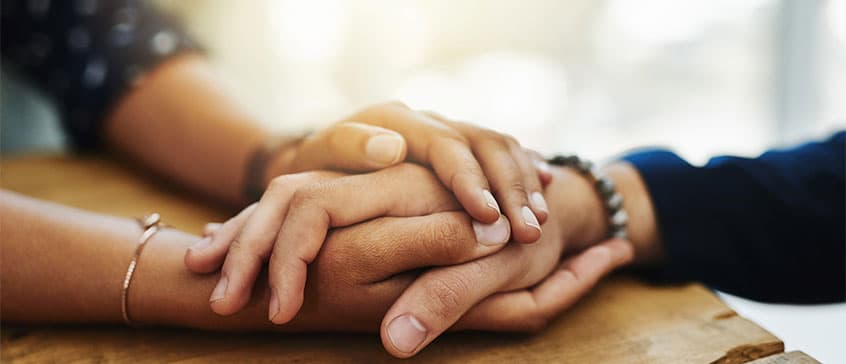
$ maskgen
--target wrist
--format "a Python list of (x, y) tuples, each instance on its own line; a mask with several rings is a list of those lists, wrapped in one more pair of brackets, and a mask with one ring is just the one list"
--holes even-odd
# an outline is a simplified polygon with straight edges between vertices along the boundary
[[(551, 206), (551, 216), (554, 215), (562, 228), (562, 239), (566, 243), (567, 251), (579, 251), (606, 238), (609, 230), (609, 219), (604, 203), (592, 181), (570, 168), (555, 167), (552, 171), (554, 176), (553, 181), (547, 189), (547, 198)], [(647, 189), (636, 169), (627, 163), (611, 163), (601, 171), (613, 181), (619, 194), (623, 196), (623, 208), (629, 216), (627, 227), (628, 238), (635, 248), (634, 264), (645, 265), (658, 263), (664, 258), (652, 203)]]
[(218, 272), (211, 274), (197, 274), (189, 271), (184, 264), (184, 256), (188, 247), (197, 241), (199, 237), (173, 229), (163, 229), (150, 239), (137, 267), (129, 295), (129, 309), (133, 319), (141, 325), (190, 327), (211, 330), (278, 330), (267, 319), (267, 305), (269, 297), (266, 281), (262, 277), (256, 285), (257, 289), (246, 309), (232, 316), (219, 316), (212, 311), (209, 304), (209, 298), (214, 287), (220, 277)]
[(244, 165), (243, 172), (243, 179), (241, 193), (242, 197), (247, 203), (251, 203), (259, 199), (269, 184), (277, 176), (292, 173), (292, 164), (297, 152), (299, 138), (269, 136), (261, 142), (255, 144)]
[(566, 251), (579, 251), (599, 241), (607, 235), (608, 223), (601, 200), (593, 184), (589, 179), (570, 168), (566, 168), (553, 166), (552, 170), (553, 178), (546, 191), (547, 199), (550, 203), (550, 214), (561, 227), (562, 239), (565, 243)]
[(633, 264), (638, 265), (647, 265), (660, 263), (664, 258), (659, 231), (652, 201), (645, 184), (636, 168), (627, 162), (615, 162), (604, 167), (602, 171), (615, 182), (618, 191), (623, 197), (623, 207), (628, 214), (628, 238), (635, 248), (635, 258)]

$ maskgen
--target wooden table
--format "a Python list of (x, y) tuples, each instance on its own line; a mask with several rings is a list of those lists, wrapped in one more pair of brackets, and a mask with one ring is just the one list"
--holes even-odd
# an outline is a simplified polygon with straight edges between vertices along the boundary
[[(739, 316), (699, 283), (676, 286), (651, 286), (630, 277), (615, 276), (602, 283), (595, 291), (537, 335), (526, 335), (470, 332), (444, 335), (410, 362), (482, 363), (486, 362), (661, 363), (740, 363), (766, 357), (765, 363), (816, 362), (799, 352), (784, 354), (782, 341), (752, 322)], [(384, 352), (377, 334), (276, 334), (262, 333), (248, 334), (214, 333), (173, 329), (136, 329), (121, 327), (7, 327), (2, 328), (2, 359), (11, 362), (295, 362), (386, 362), (394, 360)], [(2, 188), (40, 198), (99, 212), (134, 217), (156, 210), (174, 227), (197, 233), (205, 222), (224, 220), (229, 213), (198, 202), (180, 191), (110, 159), (95, 157), (32, 156), (1, 161)]]

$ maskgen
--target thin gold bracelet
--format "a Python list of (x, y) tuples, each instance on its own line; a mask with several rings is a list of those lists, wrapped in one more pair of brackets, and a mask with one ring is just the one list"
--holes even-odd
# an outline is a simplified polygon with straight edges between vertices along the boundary
[(138, 325), (130, 317), (128, 311), (128, 295), (130, 284), (141, 254), (149, 239), (165, 225), (161, 223), (161, 219), (159, 213), (153, 213), (148, 215), (142, 220), (137, 220), (141, 226), (143, 230), (131, 261), (129, 265), (123, 282), (121, 296), (121, 310), (123, 319), (126, 324), (132, 326)]

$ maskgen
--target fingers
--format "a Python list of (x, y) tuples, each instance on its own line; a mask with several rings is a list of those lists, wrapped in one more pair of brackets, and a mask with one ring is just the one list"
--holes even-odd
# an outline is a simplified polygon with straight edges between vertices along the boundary
[[(513, 240), (522, 243), (533, 243), (541, 237), (541, 225), (548, 217), (548, 209), (541, 193), (541, 187), (537, 173), (520, 145), (514, 138), (492, 131), (479, 128), (473, 125), (449, 120), (435, 113), (426, 112), (426, 114), (457, 130), (469, 139), (469, 145), (492, 189), (494, 195), (512, 224)], [(453, 190), (458, 195), (459, 191)]]
[(498, 203), (491, 193), (487, 178), (464, 137), (457, 131), (423, 113), (411, 109), (400, 103), (393, 102), (380, 105), (366, 110), (351, 117), (350, 120), (365, 120), (369, 123), (393, 130), (408, 138), (408, 153), (412, 159), (430, 165), (440, 179), (456, 196), (459, 202), (472, 217), (484, 223), (492, 223), (497, 220), (501, 212)]
[(499, 204), (493, 195), (487, 179), (479, 163), (473, 153), (465, 143), (451, 138), (433, 138), (427, 146), (426, 157), (420, 160), (430, 164), (440, 180), (455, 194), (456, 198), (470, 216), (484, 223), (493, 223), (502, 212)]
[(225, 240), (228, 249), (221, 272), (221, 276), (210, 297), (211, 307), (214, 312), (221, 315), (230, 315), (242, 309), (249, 300), (256, 279), (263, 265), (267, 260), (292, 197), (297, 190), (308, 184), (327, 179), (337, 178), (341, 174), (330, 172), (310, 172), (277, 177), (271, 183), (251, 214), (236, 234), (217, 237)]
[(542, 186), (546, 187), (551, 182), (553, 177), (552, 173), (551, 168), (544, 157), (538, 152), (528, 148), (523, 148), (523, 151), (528, 154), (530, 159), (535, 167), (537, 174)]
[(491, 259), (480, 259), (459, 265), (433, 269), (423, 274), (412, 283), (388, 311), (383, 320), (380, 331), (383, 345), (390, 354), (402, 358), (413, 356), (451, 326), (468, 310), (480, 301), (491, 294), (500, 290), (508, 281), (512, 269), (506, 266), (494, 266)]
[(425, 168), (410, 163), (397, 166), (364, 175), (354, 175), (301, 188), (294, 195), (275, 243), (269, 265), (269, 282), (272, 290), (269, 317), (274, 323), (281, 324), (290, 321), (299, 310), (302, 302), (308, 264), (315, 259), (325, 239), (329, 228), (349, 225), (381, 216), (417, 216), (457, 208), (453, 199)]
[(615, 269), (630, 262), (634, 255), (632, 246), (629, 242), (619, 239), (611, 239), (587, 249), (567, 259), (553, 272), (534, 288), (502, 293), (490, 296), (473, 308), (455, 325), (455, 329), (468, 329), (502, 331), (537, 331), (545, 327), (550, 320), (571, 306), (593, 288), (600, 279)]
[(296, 172), (321, 169), (332, 169), (358, 172), (376, 170), (396, 164), (404, 160), (406, 156), (406, 141), (399, 133), (377, 126), (348, 121), (336, 124), (304, 140), (298, 149), (297, 155), (291, 163), (291, 172)]
[(184, 262), (187, 268), (193, 272), (198, 273), (208, 273), (218, 270), (223, 263), (225, 257), (231, 242), (241, 229), (245, 221), (251, 215), (257, 204), (252, 204), (243, 210), (237, 215), (227, 221), (223, 224), (218, 226), (212, 226), (206, 225), (204, 233), (205, 236), (187, 250), (184, 258)]
[(541, 182), (535, 164), (532, 159), (514, 138), (508, 137), (505, 139), (510, 148), (511, 153), (521, 172), (529, 200), (529, 205), (540, 224), (545, 223), (549, 213), (548, 206), (542, 192)]
[(465, 212), (451, 211), (420, 216), (401, 218), (382, 218), (334, 231), (321, 251), (322, 260), (346, 266), (348, 270), (346, 274), (355, 278), (356, 282), (379, 282), (393, 277), (402, 272), (428, 267), (454, 265), (478, 259), (494, 253), (505, 247), (510, 235), (510, 224), (503, 216), (495, 224), (485, 225), (471, 219)]
[[(524, 172), (511, 153), (511, 148), (505, 140), (494, 137), (481, 137), (474, 141), (474, 152), (478, 157), (483, 169), (488, 176), (494, 195), (502, 204), (504, 214), (508, 217), (512, 224), (512, 234), (513, 240), (522, 243), (531, 243), (537, 241), (541, 235), (540, 222), (530, 207), (528, 190), (525, 183)], [(531, 171), (531, 177), (536, 179), (536, 174)]]

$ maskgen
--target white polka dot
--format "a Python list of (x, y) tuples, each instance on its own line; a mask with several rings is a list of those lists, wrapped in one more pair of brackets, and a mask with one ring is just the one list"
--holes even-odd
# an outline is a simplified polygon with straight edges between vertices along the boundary
[(28, 6), (30, 13), (39, 17), (45, 15), (49, 11), (50, 7), (50, 0), (28, 0)]
[(89, 16), (94, 14), (97, 9), (97, 0), (76, 0), (74, 4), (74, 8), (77, 14)]
[(151, 50), (156, 54), (161, 55), (165, 55), (169, 54), (175, 50), (177, 43), (177, 39), (175, 34), (170, 31), (164, 30), (157, 33), (151, 38), (150, 43)]
[(96, 88), (102, 85), (108, 71), (107, 67), (104, 61), (100, 59), (95, 59), (88, 62), (83, 72), (82, 79), (83, 85), (89, 88)]
[(71, 29), (68, 33), (68, 43), (69, 47), (73, 50), (78, 51), (86, 50), (90, 45), (90, 34), (84, 27), (78, 26)]

